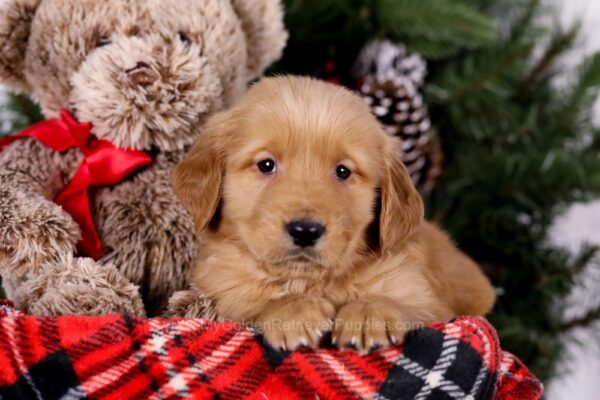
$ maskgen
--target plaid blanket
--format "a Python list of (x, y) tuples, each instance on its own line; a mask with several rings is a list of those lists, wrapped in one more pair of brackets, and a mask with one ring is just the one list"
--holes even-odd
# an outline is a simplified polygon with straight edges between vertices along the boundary
[(143, 319), (125, 315), (111, 315), (103, 317), (32, 317), (19, 312), (5, 304), (0, 306), (0, 399), (72, 400), (85, 399), (241, 399), (493, 399), (539, 399), (542, 393), (542, 386), (516, 357), (501, 351), (495, 331), (485, 320), (472, 317), (461, 317), (449, 323), (434, 323), (408, 334), (403, 344), (362, 357), (352, 352), (326, 348), (316, 351), (278, 352), (266, 346), (258, 332), (235, 324), (183, 319)]

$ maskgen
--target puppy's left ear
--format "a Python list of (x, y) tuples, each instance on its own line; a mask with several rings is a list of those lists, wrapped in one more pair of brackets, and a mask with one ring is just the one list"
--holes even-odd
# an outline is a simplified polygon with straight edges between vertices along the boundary
[(196, 230), (200, 232), (207, 228), (217, 211), (221, 196), (221, 183), (224, 172), (224, 154), (226, 147), (225, 142), (229, 136), (229, 113), (223, 112), (212, 117), (207, 123), (199, 139), (187, 155), (186, 159), (175, 168), (172, 178), (172, 183), (175, 193), (191, 214), (194, 219)]
[(390, 138), (387, 151), (386, 172), (381, 185), (381, 211), (379, 225), (380, 248), (384, 251), (408, 236), (422, 223), (424, 216), (424, 206), (421, 197), (416, 189), (406, 168), (401, 159), (401, 147), (395, 140)]

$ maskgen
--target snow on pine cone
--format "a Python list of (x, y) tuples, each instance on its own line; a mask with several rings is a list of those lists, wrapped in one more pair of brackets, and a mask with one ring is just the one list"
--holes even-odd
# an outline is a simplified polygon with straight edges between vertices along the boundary
[(404, 47), (395, 45), (387, 41), (378, 41), (366, 46), (361, 53), (354, 70), (355, 76), (359, 82), (358, 91), (389, 134), (398, 137), (403, 143), (403, 160), (415, 184), (424, 189), (431, 189), (441, 173), (443, 158), (442, 151), (429, 118), (428, 112), (418, 88), (423, 85), (427, 70), (425, 62), (419, 55), (407, 52)]

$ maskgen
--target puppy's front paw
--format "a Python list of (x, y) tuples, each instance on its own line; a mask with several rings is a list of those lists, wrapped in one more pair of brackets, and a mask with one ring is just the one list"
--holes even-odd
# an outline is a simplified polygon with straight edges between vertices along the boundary
[(333, 343), (347, 349), (355, 349), (361, 354), (365, 354), (380, 347), (384, 347), (402, 340), (407, 331), (416, 327), (406, 316), (402, 311), (402, 307), (389, 298), (371, 297), (353, 301), (342, 307), (336, 317), (332, 338)]
[(263, 331), (266, 341), (274, 348), (292, 351), (301, 346), (316, 348), (319, 344), (320, 340), (324, 333), (331, 330), (335, 313), (335, 306), (325, 298), (307, 295), (299, 295), (297, 296), (289, 296), (269, 302), (256, 320), (257, 326)]

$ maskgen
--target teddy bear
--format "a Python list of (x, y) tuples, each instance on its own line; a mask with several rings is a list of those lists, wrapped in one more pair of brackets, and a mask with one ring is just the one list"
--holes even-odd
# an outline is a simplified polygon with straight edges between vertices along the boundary
[(174, 292), (187, 287), (187, 273), (197, 252), (197, 245), (191, 218), (170, 187), (171, 172), (200, 134), (205, 120), (212, 114), (232, 105), (251, 83), (281, 56), (286, 40), (281, 0), (4, 0), (0, 6), (0, 83), (16, 91), (25, 92), (38, 102), (48, 120), (13, 138), (0, 149), (0, 275), (9, 298), (23, 311), (38, 315), (129, 313), (156, 316)]

